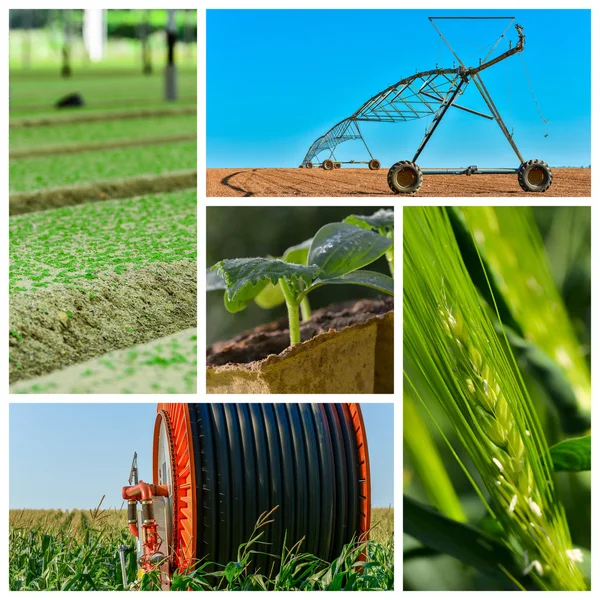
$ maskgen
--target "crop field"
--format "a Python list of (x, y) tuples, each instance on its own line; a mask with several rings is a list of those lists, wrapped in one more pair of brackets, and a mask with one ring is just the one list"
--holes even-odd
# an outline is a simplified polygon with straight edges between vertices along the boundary
[[(357, 196), (391, 196), (392, 192), (387, 183), (387, 167), (379, 171), (345, 168), (328, 172), (318, 169), (276, 169), (212, 168), (207, 170), (207, 197), (281, 197), (300, 196), (334, 197)], [(544, 194), (528, 195), (520, 188), (516, 175), (474, 175), (469, 177), (452, 175), (424, 175), (422, 189), (414, 196), (433, 197), (471, 196), (476, 197), (492, 196), (509, 197), (589, 197), (591, 193), (591, 169), (578, 169), (556, 168), (553, 172), (553, 184)]]
[[(172, 103), (167, 103), (163, 98), (163, 81), (160, 73), (150, 77), (141, 74), (128, 72), (103, 75), (88, 71), (76, 73), (77, 79), (76, 91), (83, 96), (86, 105), (77, 110), (84, 113), (101, 109), (164, 107), (172, 107)], [(74, 81), (57, 77), (56, 72), (44, 71), (34, 71), (27, 74), (11, 74), (10, 118), (14, 119), (37, 115), (56, 116), (53, 104), (61, 97), (74, 91)], [(181, 103), (177, 105), (196, 106), (196, 72), (182, 71), (179, 78), (179, 94)], [(61, 119), (67, 116), (60, 114)]]
[(196, 142), (152, 145), (139, 148), (116, 149), (97, 152), (85, 152), (78, 155), (55, 155), (20, 160), (10, 166), (10, 191), (19, 192), (37, 190), (42, 188), (57, 187), (76, 184), (83, 181), (90, 182), (130, 177), (143, 174), (158, 175), (179, 169), (190, 169), (196, 167)]
[[(10, 136), (10, 281), (10, 368), (11, 393), (191, 393), (195, 392), (196, 358), (196, 156), (195, 71), (182, 69), (178, 75), (180, 102), (163, 102), (164, 79), (162, 67), (148, 77), (128, 70), (103, 72), (74, 69), (75, 77), (64, 79), (46, 69), (11, 75)], [(75, 90), (85, 98), (86, 107), (57, 111), (53, 105), (60, 96)]]
[[(31, 510), (11, 510), (9, 520), (9, 588), (13, 590), (124, 590), (118, 552), (118, 545), (127, 545), (126, 567), (129, 584), (127, 589), (153, 589), (152, 578), (144, 577), (141, 582), (135, 582), (137, 570), (134, 539), (127, 530), (127, 511), (118, 509), (104, 510), (97, 508), (89, 511)], [(369, 543), (346, 547), (339, 559), (330, 565), (313, 557), (306, 559), (307, 572), (312, 574), (303, 579), (284, 576), (284, 568), (279, 574), (273, 574), (265, 584), (268, 589), (353, 589), (357, 590), (378, 589), (393, 589), (394, 565), (394, 508), (374, 508), (372, 514), (372, 527)], [(222, 570), (220, 575), (205, 576), (203, 581), (187, 575), (173, 577), (173, 585), (182, 589), (213, 589), (223, 586), (224, 579)], [(261, 589), (251, 586), (251, 579), (245, 571), (228, 583), (228, 589)], [(369, 564), (359, 572), (355, 566), (364, 550)]]
[(116, 142), (135, 139), (142, 143), (146, 140), (156, 138), (154, 132), (162, 130), (172, 136), (177, 135), (186, 135), (196, 137), (196, 118), (195, 114), (160, 117), (149, 117), (142, 119), (114, 119), (88, 123), (70, 123), (48, 127), (31, 128), (27, 127), (19, 128), (13, 128), (10, 132), (10, 146), (11, 152), (20, 151), (24, 154), (28, 151), (39, 151), (45, 147), (53, 149), (58, 145), (64, 145), (71, 144), (75, 147), (87, 144), (92, 140), (96, 142)]

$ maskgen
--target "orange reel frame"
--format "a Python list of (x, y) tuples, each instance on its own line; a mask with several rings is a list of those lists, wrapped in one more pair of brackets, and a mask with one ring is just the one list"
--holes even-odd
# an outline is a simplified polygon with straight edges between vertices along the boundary
[[(187, 403), (159, 403), (157, 407), (157, 416), (155, 424), (153, 440), (153, 482), (158, 485), (158, 443), (161, 423), (165, 424), (171, 459), (171, 471), (174, 482), (172, 491), (173, 521), (171, 546), (177, 550), (170, 556), (170, 564), (172, 571), (176, 569), (183, 570), (192, 566), (196, 558), (196, 520), (197, 514), (195, 469), (189, 412)], [(359, 539), (364, 540), (368, 538), (371, 519), (371, 489), (369, 456), (366, 433), (362, 414), (359, 403), (348, 403), (356, 437), (359, 462), (359, 518), (358, 531)]]
[(196, 555), (196, 491), (195, 470), (189, 413), (187, 403), (158, 403), (153, 440), (153, 481), (158, 482), (158, 445), (160, 426), (164, 422), (168, 440), (171, 460), (173, 520), (171, 547), (176, 551), (171, 553), (170, 562), (171, 570), (179, 569), (184, 570), (192, 566)]

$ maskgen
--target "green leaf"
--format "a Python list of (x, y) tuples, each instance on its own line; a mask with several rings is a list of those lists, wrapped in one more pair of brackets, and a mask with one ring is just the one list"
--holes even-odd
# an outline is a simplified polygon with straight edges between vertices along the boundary
[(313, 239), (312, 238), (293, 246), (289, 247), (284, 253), (283, 260), (287, 262), (305, 265), (307, 264), (308, 255)]
[(215, 271), (211, 269), (206, 269), (206, 291), (226, 290), (226, 285), (225, 281), (221, 275)]
[(219, 262), (213, 266), (211, 270), (216, 270), (224, 279), (227, 287), (224, 295), (225, 305), (228, 311), (235, 312), (242, 310), (264, 289), (269, 282), (275, 285), (280, 278), (284, 278), (294, 285), (301, 279), (308, 287), (319, 273), (319, 267), (314, 265), (307, 266), (288, 263), (278, 259), (256, 258), (246, 258), (242, 259), (227, 259)]
[(334, 278), (316, 279), (309, 288), (299, 295), (299, 301), (310, 292), (318, 287), (328, 284), (353, 284), (371, 288), (390, 295), (394, 295), (394, 282), (392, 278), (384, 274), (366, 270), (361, 270)]
[(447, 207), (446, 210), (465, 266), (473, 282), (490, 307), (496, 306), (502, 322), (516, 332), (519, 336), (523, 337), (522, 329), (515, 319), (503, 295), (496, 282), (492, 271), (482, 257), (481, 259), (465, 218), (459, 207)]
[[(255, 302), (260, 308), (267, 309), (276, 307), (285, 303), (285, 299), (282, 290), (278, 284), (273, 284), (269, 282), (259, 294), (255, 298)], [(306, 265), (310, 246), (312, 242), (312, 238), (297, 245), (291, 247), (286, 250), (282, 258), (285, 262)]]
[(269, 309), (276, 307), (285, 303), (285, 298), (280, 286), (278, 284), (274, 285), (269, 281), (262, 290), (254, 299), (256, 303), (260, 308)]
[(226, 566), (224, 571), (225, 577), (230, 584), (241, 574), (243, 569), (241, 564), (237, 562), (229, 562)]
[(494, 538), (470, 525), (451, 520), (430, 507), (415, 500), (405, 495), (403, 499), (404, 532), (422, 543), (427, 547), (438, 552), (449, 555), (461, 561), (498, 580), (504, 585), (510, 584), (510, 580), (498, 566), (502, 565), (507, 571), (515, 573), (513, 556), (507, 547)]
[(322, 227), (314, 237), (310, 249), (307, 262), (311, 265), (318, 265), (322, 270), (320, 276), (322, 280), (339, 277), (368, 265), (383, 255), (392, 246), (393, 241), (378, 234), (346, 223), (332, 223)]
[(550, 452), (554, 468), (554, 471), (587, 471), (591, 470), (591, 436), (575, 438), (565, 440), (551, 447)]
[(394, 230), (394, 211), (391, 209), (380, 209), (371, 216), (351, 215), (345, 218), (343, 222), (366, 229), (383, 230)]

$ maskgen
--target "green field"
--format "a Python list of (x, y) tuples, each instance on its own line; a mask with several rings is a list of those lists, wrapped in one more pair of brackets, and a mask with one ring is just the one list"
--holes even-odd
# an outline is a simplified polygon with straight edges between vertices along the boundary
[(93, 280), (106, 270), (118, 274), (155, 262), (167, 263), (184, 260), (196, 262), (196, 193), (192, 190), (168, 194), (87, 204), (22, 215), (10, 218), (10, 292), (21, 292), (57, 284), (73, 284)]
[(119, 119), (87, 123), (76, 123), (35, 128), (15, 128), (10, 131), (10, 147), (11, 151), (50, 145), (83, 143), (118, 140), (153, 138), (159, 132), (170, 135), (185, 134), (196, 134), (196, 115), (179, 115), (170, 117), (150, 117), (142, 119)]
[[(9, 353), (11, 392), (118, 393), (194, 393), (196, 388), (196, 307), (197, 303), (196, 172), (197, 165), (195, 57), (188, 56), (189, 47), (178, 44), (177, 102), (165, 102), (165, 48), (163, 31), (152, 35), (153, 74), (142, 75), (138, 40), (109, 40), (106, 60), (96, 65), (85, 59), (77, 37), (72, 46), (72, 77), (59, 77), (61, 44), (56, 45), (56, 31), (36, 30), (31, 38), (35, 43), (30, 69), (19, 63), (24, 31), (11, 31), (9, 204), (10, 262), (9, 287), (10, 298)], [(82, 94), (86, 106), (59, 110), (53, 106), (60, 97), (72, 93)], [(152, 14), (155, 21), (164, 17), (164, 12)]]
[[(152, 578), (144, 577), (141, 583), (135, 581), (137, 569), (133, 538), (126, 529), (126, 511), (118, 510), (67, 511), (41, 510), (11, 510), (9, 528), (9, 589), (17, 590), (123, 590), (117, 547), (121, 544), (128, 546), (127, 565), (129, 589), (152, 588)], [(345, 548), (340, 558), (330, 565), (313, 557), (296, 557), (296, 571), (290, 562), (269, 580), (260, 582), (244, 570), (227, 585), (228, 589), (268, 589), (291, 590), (369, 590), (394, 589), (394, 549), (393, 528), (394, 510), (375, 508), (372, 513), (372, 528), (369, 542), (360, 546), (350, 546)], [(173, 585), (181, 589), (214, 589), (227, 583), (223, 576), (209, 575), (202, 579), (198, 576), (181, 575), (173, 577)], [(359, 570), (356, 565), (363, 551), (368, 562)], [(202, 566), (198, 565), (198, 571), (202, 573)], [(270, 547), (269, 552), (278, 552)]]
[(76, 155), (64, 155), (37, 157), (13, 162), (10, 166), (10, 192), (20, 192), (38, 190), (43, 188), (58, 187), (82, 183), (129, 177), (145, 174), (157, 175), (171, 171), (196, 168), (196, 142), (175, 143), (140, 147), (117, 149), (98, 152), (87, 152)]
[[(113, 108), (133, 109), (137, 107), (142, 108), (150, 102), (170, 106), (174, 104), (164, 102), (164, 77), (162, 67), (155, 74), (148, 76), (126, 69), (122, 73), (98, 74), (85, 69), (74, 78), (66, 79), (59, 77), (56, 72), (49, 70), (38, 73), (18, 74), (11, 73), (10, 94), (10, 103), (11, 119), (39, 113), (72, 114), (68, 109), (57, 111), (53, 106), (59, 98), (74, 92), (81, 94), (87, 106), (76, 109), (77, 113), (89, 110), (108, 104)], [(197, 87), (195, 71), (187, 70), (178, 72), (178, 93), (183, 103), (189, 104), (195, 102)]]

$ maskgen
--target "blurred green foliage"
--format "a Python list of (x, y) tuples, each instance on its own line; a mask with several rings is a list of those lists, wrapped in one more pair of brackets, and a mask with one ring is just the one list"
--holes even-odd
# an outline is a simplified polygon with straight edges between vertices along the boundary
[[(350, 214), (369, 215), (379, 210), (380, 206), (354, 207), (311, 206), (267, 207), (208, 207), (206, 223), (207, 237), (207, 268), (222, 259), (267, 256), (281, 256), (287, 248), (310, 238), (325, 224), (341, 221)], [(253, 303), (244, 311), (234, 315), (227, 312), (223, 304), (223, 291), (207, 293), (207, 344), (226, 340), (243, 331), (285, 316), (285, 308), (280, 307), (270, 310), (263, 310)], [(313, 310), (341, 301), (358, 298), (379, 297), (378, 293), (363, 287), (349, 286), (325, 286), (314, 291), (309, 299)], [(384, 257), (369, 266), (370, 270), (390, 274)]]

